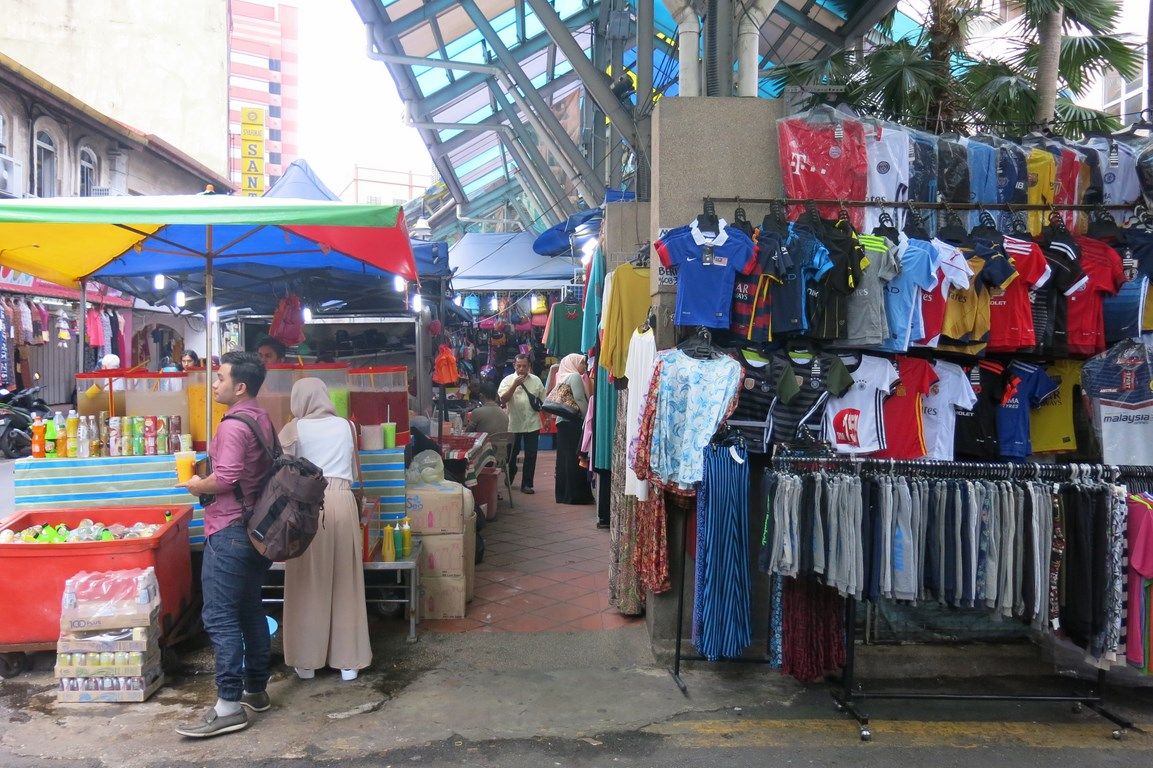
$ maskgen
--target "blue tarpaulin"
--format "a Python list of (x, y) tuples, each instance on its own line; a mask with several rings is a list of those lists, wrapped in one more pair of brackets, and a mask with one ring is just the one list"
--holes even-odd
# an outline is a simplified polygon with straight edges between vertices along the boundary
[(553, 289), (571, 283), (574, 275), (574, 264), (580, 269), (580, 260), (544, 256), (533, 251), (534, 237), (530, 232), (514, 233), (467, 233), (449, 249), (449, 262), (454, 271), (453, 286), (457, 291), (504, 291)]
[(562, 222), (550, 228), (537, 237), (533, 245), (533, 250), (540, 255), (555, 256), (570, 254), (574, 246), (578, 249), (588, 237), (596, 238), (599, 234), (603, 213), (600, 208), (592, 208), (572, 215)]

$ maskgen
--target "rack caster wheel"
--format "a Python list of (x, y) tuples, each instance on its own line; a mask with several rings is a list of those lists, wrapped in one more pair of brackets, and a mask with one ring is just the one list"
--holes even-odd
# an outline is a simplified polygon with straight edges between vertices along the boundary
[(22, 673), (27, 667), (27, 656), (23, 653), (2, 653), (0, 656), (0, 678), (10, 678), (15, 677)]
[(1125, 734), (1125, 729), (1115, 729), (1112, 733), (1112, 738), (1118, 741), (1122, 740)]
[(862, 728), (860, 732), (860, 738), (862, 742), (870, 742), (872, 738), (871, 730), (866, 728)]
[(1082, 703), (1078, 702), (1072, 705), (1072, 711), (1074, 714), (1078, 714), (1082, 713), (1084, 708)]

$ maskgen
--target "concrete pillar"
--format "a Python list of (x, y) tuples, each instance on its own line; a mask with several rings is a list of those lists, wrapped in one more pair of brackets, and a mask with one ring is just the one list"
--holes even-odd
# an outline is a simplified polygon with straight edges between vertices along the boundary
[[(758, 198), (779, 197), (784, 193), (777, 152), (776, 120), (784, 116), (784, 104), (777, 100), (701, 97), (664, 99), (657, 104), (653, 121), (653, 161), (649, 232), (654, 241), (660, 230), (688, 224), (702, 210), (703, 196)], [(654, 653), (664, 660), (671, 654), (676, 630), (677, 592), (685, 517), (669, 513), (670, 565), (674, 589), (662, 595), (650, 595), (646, 616)], [(675, 330), (671, 324), (676, 292), (675, 276), (660, 268), (654, 252), (651, 289), (657, 313), (657, 345), (662, 349), (675, 345)], [(750, 651), (764, 647), (766, 616), (766, 578), (754, 578), (753, 623), (756, 639)], [(692, 562), (686, 568), (687, 579), (685, 621), (692, 621)], [(758, 221), (767, 211), (767, 207), (743, 203), (751, 219)], [(731, 221), (735, 203), (718, 203), (718, 214)], [(751, 548), (759, 547), (761, 530), (750, 531)], [(689, 638), (689, 627), (686, 622), (684, 637)]]

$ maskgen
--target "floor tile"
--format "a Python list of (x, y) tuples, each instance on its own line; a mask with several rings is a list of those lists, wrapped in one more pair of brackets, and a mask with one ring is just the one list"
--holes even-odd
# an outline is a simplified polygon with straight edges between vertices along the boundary
[(558, 625), (544, 617), (528, 614), (517, 616), (495, 624), (494, 628), (504, 631), (513, 632), (538, 632), (556, 629)]
[(564, 624), (600, 612), (595, 609), (591, 609), (569, 603), (558, 603), (536, 610), (532, 615), (545, 617), (558, 625)]

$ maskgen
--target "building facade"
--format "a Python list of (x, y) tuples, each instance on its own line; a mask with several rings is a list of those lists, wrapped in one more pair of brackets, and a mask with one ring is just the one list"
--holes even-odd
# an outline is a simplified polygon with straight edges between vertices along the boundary
[(298, 65), (298, 9), (293, 4), (271, 0), (230, 0), (228, 104), (229, 108), (229, 168), (231, 177), (242, 194), (260, 194), (278, 180), (283, 171), (298, 155)]

